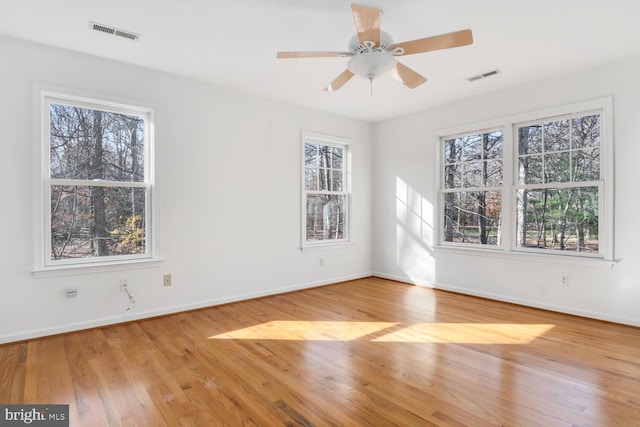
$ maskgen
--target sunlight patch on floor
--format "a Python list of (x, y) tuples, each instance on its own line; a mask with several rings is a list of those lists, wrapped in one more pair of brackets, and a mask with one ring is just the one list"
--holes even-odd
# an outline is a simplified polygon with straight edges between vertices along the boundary
[(398, 324), (391, 322), (350, 322), (328, 321), (272, 321), (269, 322), (210, 337), (208, 339), (249, 339), (272, 340), (308, 340), (331, 341), (349, 341), (380, 332)]
[(466, 323), (420, 323), (407, 326), (392, 322), (309, 321), (286, 321), (272, 321), (209, 337), (209, 339), (272, 340), (350, 341), (365, 338), (373, 342), (424, 343), (511, 344), (527, 344), (552, 329), (555, 325), (547, 324), (488, 324)]
[(397, 342), (448, 343), (487, 344), (526, 344), (543, 335), (554, 327), (554, 325), (544, 324), (489, 324), (467, 323), (418, 323), (373, 339), (376, 342)]

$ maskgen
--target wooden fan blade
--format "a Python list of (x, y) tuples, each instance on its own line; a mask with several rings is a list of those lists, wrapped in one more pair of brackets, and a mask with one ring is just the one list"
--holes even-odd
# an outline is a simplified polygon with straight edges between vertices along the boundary
[(427, 79), (410, 68), (398, 62), (397, 61), (395, 68), (388, 73), (395, 79), (399, 81), (408, 87), (412, 89), (426, 82)]
[(374, 46), (380, 46), (380, 10), (372, 7), (356, 4), (352, 4), (352, 11), (357, 32), (360, 44), (364, 45), (365, 41), (370, 41), (374, 43)]
[(341, 57), (350, 56), (354, 55), (350, 52), (277, 52), (277, 59), (300, 58), (305, 58), (328, 57)]
[(356, 74), (347, 69), (335, 79), (327, 86), (323, 90), (331, 92), (339, 90), (344, 84), (352, 78)]
[(432, 51), (458, 47), (472, 44), (473, 42), (472, 31), (468, 29), (459, 31), (425, 38), (401, 43), (396, 43), (390, 46), (389, 51), (399, 47), (404, 48), (404, 52), (400, 55), (407, 55)]

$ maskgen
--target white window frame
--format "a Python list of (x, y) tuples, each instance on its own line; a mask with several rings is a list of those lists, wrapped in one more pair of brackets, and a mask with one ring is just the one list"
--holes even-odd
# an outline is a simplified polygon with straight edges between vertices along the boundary
[[(153, 189), (154, 188), (153, 109), (122, 102), (105, 101), (96, 97), (89, 97), (45, 90), (41, 90), (39, 98), (40, 104), (40, 140), (39, 203), (40, 207), (38, 216), (39, 228), (34, 266), (34, 272), (41, 272), (90, 267), (110, 266), (155, 261), (155, 237)], [(145, 120), (144, 133), (144, 182), (96, 181), (69, 179), (50, 179), (50, 104), (61, 104), (116, 113), (140, 116)], [(56, 260), (51, 257), (51, 185), (72, 185), (114, 187), (142, 188), (145, 192), (145, 253), (133, 254)]]
[[(498, 255), (529, 255), (538, 259), (543, 258), (552, 262), (572, 262), (607, 261), (610, 266), (614, 261), (614, 189), (613, 152), (614, 145), (613, 134), (613, 99), (608, 97), (588, 101), (544, 109), (436, 131), (436, 145), (434, 180), (436, 199), (434, 205), (437, 231), (434, 235), (434, 249), (451, 251), (464, 254), (473, 253)], [(593, 254), (568, 251), (555, 251), (544, 249), (521, 248), (517, 246), (516, 202), (517, 190), (523, 186), (518, 186), (517, 171), (518, 157), (516, 131), (518, 125), (553, 119), (576, 114), (588, 115), (598, 112), (601, 116), (601, 123), (599, 199), (599, 254)], [(461, 135), (486, 132), (500, 129), (504, 131), (502, 217), (502, 246), (472, 245), (444, 241), (444, 216), (443, 196), (444, 180), (443, 145), (445, 140)], [(575, 187), (575, 183), (567, 183), (566, 186)]]
[[(302, 131), (301, 136), (301, 243), (301, 249), (320, 248), (324, 248), (342, 246), (351, 242), (351, 140), (346, 138), (306, 131)], [(343, 183), (343, 191), (339, 192), (317, 191), (306, 190), (305, 171), (306, 164), (305, 153), (305, 143), (326, 145), (340, 148), (344, 150), (343, 166), (344, 170)], [(307, 196), (310, 194), (327, 194), (342, 195), (346, 197), (344, 222), (345, 220), (343, 239), (333, 239), (313, 241), (308, 241), (306, 225), (307, 221)]]

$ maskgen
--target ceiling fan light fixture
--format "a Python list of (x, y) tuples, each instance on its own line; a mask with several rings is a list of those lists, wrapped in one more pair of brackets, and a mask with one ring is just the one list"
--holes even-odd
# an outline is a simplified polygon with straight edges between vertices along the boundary
[(397, 61), (395, 57), (390, 53), (385, 51), (379, 52), (373, 51), (371, 52), (365, 53), (353, 56), (348, 62), (347, 67), (353, 73), (361, 77), (371, 79), (381, 75), (386, 74), (390, 71), (395, 68)]

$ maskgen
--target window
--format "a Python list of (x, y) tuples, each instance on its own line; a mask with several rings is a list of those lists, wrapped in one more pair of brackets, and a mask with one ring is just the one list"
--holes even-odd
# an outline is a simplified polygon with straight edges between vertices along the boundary
[(471, 244), (498, 245), (501, 237), (500, 227), (503, 175), (503, 133), (500, 129), (486, 132), (454, 137), (444, 141), (444, 241)]
[(610, 99), (608, 99), (493, 121), (494, 125), (482, 131), (465, 131), (441, 135), (437, 152), (440, 160), (439, 189), (440, 233), (438, 243), (442, 246), (491, 249), (504, 251), (577, 256), (612, 259), (612, 169), (610, 163), (611, 131)]
[(303, 220), (303, 246), (307, 246), (348, 241), (349, 235), (348, 223), (350, 198), (349, 181), (349, 142), (338, 138), (304, 132), (303, 137)]
[(127, 260), (150, 257), (151, 186), (152, 182), (150, 167), (150, 130), (151, 112), (144, 109), (44, 93), (43, 98), (43, 202), (43, 251), (44, 267), (53, 266)]
[(600, 205), (599, 201), (602, 191), (600, 177), (601, 114), (596, 112), (556, 118), (539, 122), (517, 124), (515, 130), (518, 140), (517, 196), (517, 247), (599, 254)]

